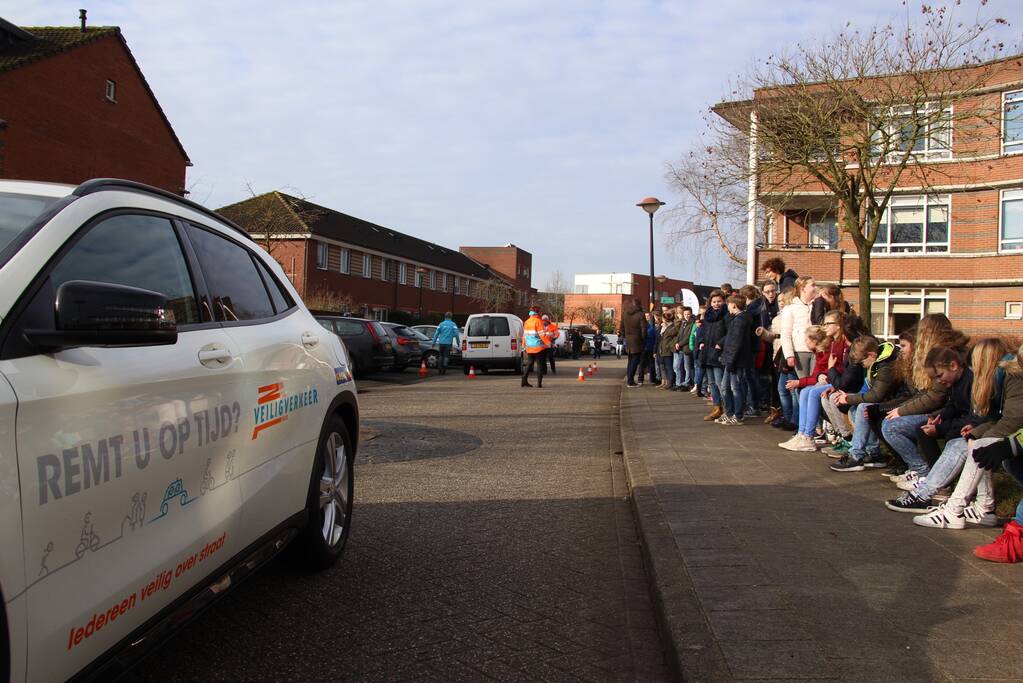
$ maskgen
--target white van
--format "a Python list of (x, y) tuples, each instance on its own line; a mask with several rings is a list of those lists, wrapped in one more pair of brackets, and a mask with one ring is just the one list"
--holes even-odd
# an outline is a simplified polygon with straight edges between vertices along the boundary
[(464, 374), (468, 374), (471, 367), (484, 371), (493, 368), (511, 369), (516, 374), (521, 374), (523, 366), (523, 358), (522, 339), (524, 330), (523, 321), (515, 315), (502, 313), (470, 314), (465, 325), (465, 333), (462, 339), (462, 358)]

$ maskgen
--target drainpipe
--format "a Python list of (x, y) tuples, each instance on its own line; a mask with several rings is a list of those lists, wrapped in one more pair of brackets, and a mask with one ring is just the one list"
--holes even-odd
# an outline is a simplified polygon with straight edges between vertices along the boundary
[(757, 190), (758, 161), (757, 144), (757, 115), (755, 109), (750, 112), (749, 146), (749, 170), (748, 193), (746, 276), (747, 284), (754, 284), (756, 277), (756, 212)]

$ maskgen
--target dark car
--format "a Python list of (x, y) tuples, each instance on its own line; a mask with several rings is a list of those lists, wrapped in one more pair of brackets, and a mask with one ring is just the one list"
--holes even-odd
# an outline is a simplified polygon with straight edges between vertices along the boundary
[(396, 356), (391, 336), (380, 322), (361, 318), (316, 315), (316, 319), (322, 326), (338, 335), (344, 343), (351, 359), (353, 375), (364, 376), (365, 373), (389, 369), (395, 366)]
[(395, 353), (394, 369), (400, 371), (411, 365), (418, 367), (423, 359), (423, 346), (428, 346), (429, 342), (423, 335), (407, 326), (394, 323), (380, 323), (391, 337), (392, 343)]
[[(433, 343), (433, 337), (438, 326), (436, 325), (417, 325), (411, 328), (424, 335), (425, 340), (420, 344), (424, 351), (424, 358), (429, 369), (439, 367), (439, 345)], [(461, 349), (459, 345), (452, 344), (449, 359), (449, 363), (456, 364), (461, 364), (462, 360)], [(464, 331), (459, 329), (459, 339), (464, 335)]]

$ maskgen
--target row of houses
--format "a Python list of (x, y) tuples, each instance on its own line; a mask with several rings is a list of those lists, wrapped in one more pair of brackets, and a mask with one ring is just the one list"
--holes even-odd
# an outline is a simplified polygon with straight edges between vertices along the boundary
[[(125, 177), (185, 196), (186, 172), (191, 162), (118, 27), (89, 27), (83, 10), (77, 27), (18, 27), (0, 17), (0, 178), (77, 184), (95, 177)], [(512, 244), (451, 249), (278, 191), (224, 206), (219, 211), (241, 225), (277, 259), (309, 306), (324, 311), (354, 313), (385, 320), (404, 315), (419, 318), (451, 311), (460, 317), (495, 306), (522, 313), (537, 293), (531, 284), (532, 254)]]

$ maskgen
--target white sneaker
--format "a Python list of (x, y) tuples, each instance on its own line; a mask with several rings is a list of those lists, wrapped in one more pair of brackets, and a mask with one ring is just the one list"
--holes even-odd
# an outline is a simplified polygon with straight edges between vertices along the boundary
[(916, 516), (913, 519), (914, 524), (925, 527), (933, 528), (954, 529), (964, 529), (966, 525), (965, 515), (961, 514), (957, 515), (953, 512), (944, 503), (925, 514)]
[(792, 450), (793, 451), (797, 450), (796, 445), (801, 444), (802, 440), (800, 434), (796, 434), (786, 441), (778, 444), (778, 447), (788, 450)]
[(974, 500), (964, 508), (963, 513), (966, 523), (986, 527), (996, 527), (999, 523), (998, 517), (992, 512), (983, 510)]
[(694, 386), (689, 391), (689, 393), (694, 394), (698, 393), (697, 392), (698, 387)]
[(818, 452), (818, 447), (814, 438), (807, 435), (800, 435), (800, 440), (793, 449), (800, 452)]
[(717, 424), (725, 424), (729, 421), (729, 417), (724, 414), (713, 421)]
[(895, 482), (897, 487), (898, 488), (905, 491), (913, 491), (917, 486), (926, 482), (926, 477), (922, 477), (914, 472), (907, 472), (907, 476), (903, 479)]

